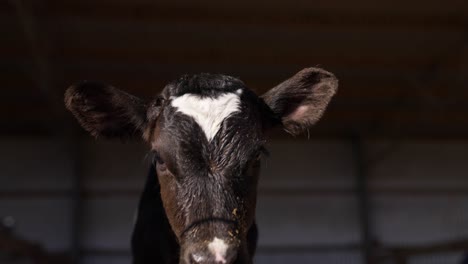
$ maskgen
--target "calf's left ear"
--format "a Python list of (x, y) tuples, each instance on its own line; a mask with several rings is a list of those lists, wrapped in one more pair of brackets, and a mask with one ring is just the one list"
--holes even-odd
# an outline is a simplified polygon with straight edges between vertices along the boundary
[(85, 81), (74, 85), (68, 88), (65, 93), (65, 102), (66, 108), (72, 112), (83, 128), (95, 137), (118, 138), (129, 138), (135, 136), (141, 136), (147, 123), (147, 106), (142, 100), (125, 92), (103, 83)]
[(333, 95), (336, 93), (338, 85), (338, 79), (331, 73), (325, 70), (318, 68), (307, 68), (302, 70), (293, 76), (265, 93), (262, 97), (265, 102), (276, 116), (280, 119), (283, 126), (286, 131), (294, 135), (298, 135), (317, 122), (323, 114)]

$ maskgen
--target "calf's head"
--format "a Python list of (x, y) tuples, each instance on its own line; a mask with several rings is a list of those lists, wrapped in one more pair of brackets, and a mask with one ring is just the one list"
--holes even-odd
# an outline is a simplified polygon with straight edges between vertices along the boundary
[(69, 88), (65, 95), (66, 106), (75, 116), (83, 127), (96, 137), (117, 138), (141, 137), (149, 144), (153, 153), (164, 207), (171, 227), (181, 247), (180, 263), (247, 263), (249, 258), (246, 246), (247, 233), (254, 220), (259, 163), (265, 141), (265, 131), (278, 124), (291, 134), (299, 134), (315, 123), (321, 116), (339, 84), (333, 74), (318, 68), (307, 68), (270, 90), (260, 97), (247, 88), (243, 82), (230, 76), (208, 74), (186, 75), (168, 84), (153, 100), (145, 101), (110, 86), (94, 82), (82, 82)]

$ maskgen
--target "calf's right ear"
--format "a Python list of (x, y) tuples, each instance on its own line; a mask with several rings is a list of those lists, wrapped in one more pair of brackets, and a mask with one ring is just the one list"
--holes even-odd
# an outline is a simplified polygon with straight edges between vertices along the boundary
[(147, 125), (147, 105), (140, 99), (127, 93), (108, 85), (97, 82), (83, 81), (68, 88), (65, 93), (65, 104), (67, 109), (71, 111), (83, 128), (95, 137), (118, 138), (129, 138), (135, 136), (142, 136), (144, 130)]

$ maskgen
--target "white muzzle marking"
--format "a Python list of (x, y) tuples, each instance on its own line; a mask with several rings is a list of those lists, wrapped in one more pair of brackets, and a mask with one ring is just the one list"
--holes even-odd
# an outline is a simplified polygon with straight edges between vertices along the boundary
[(226, 254), (228, 247), (228, 246), (223, 240), (216, 237), (215, 237), (212, 242), (209, 243), (208, 246), (209, 251), (215, 256), (215, 261), (218, 262), (222, 263), (226, 263)]

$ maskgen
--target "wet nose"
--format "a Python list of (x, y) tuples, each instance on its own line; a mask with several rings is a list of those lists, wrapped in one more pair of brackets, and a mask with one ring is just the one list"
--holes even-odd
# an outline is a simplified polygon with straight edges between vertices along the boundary
[(232, 264), (235, 260), (237, 256), (236, 250), (231, 247), (227, 244), (221, 239), (216, 238), (201, 250), (194, 251), (189, 253), (190, 264)]

